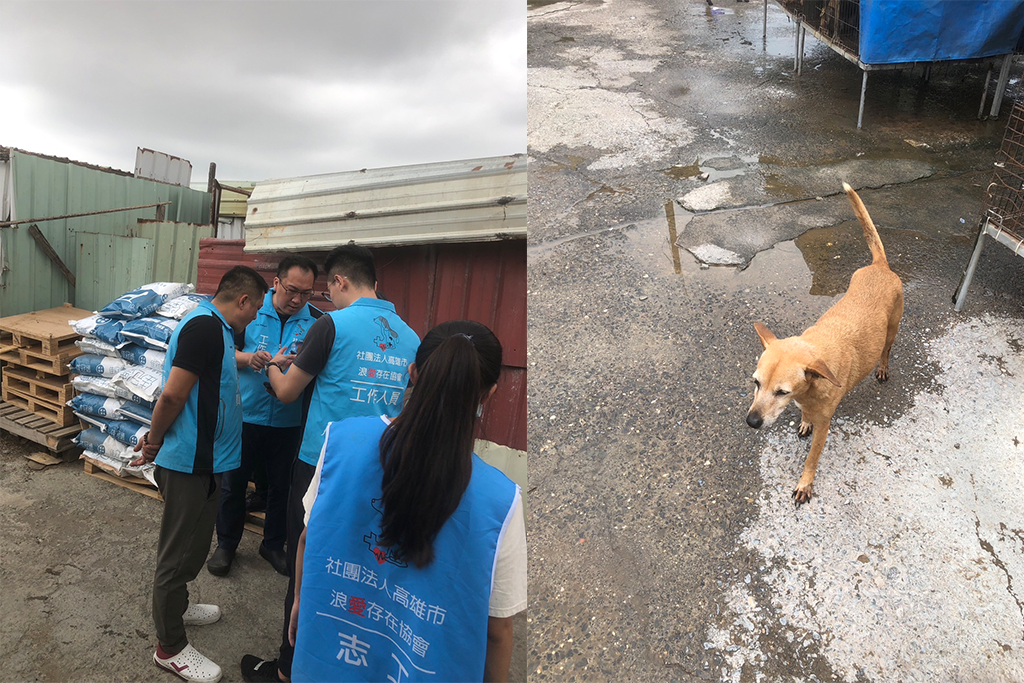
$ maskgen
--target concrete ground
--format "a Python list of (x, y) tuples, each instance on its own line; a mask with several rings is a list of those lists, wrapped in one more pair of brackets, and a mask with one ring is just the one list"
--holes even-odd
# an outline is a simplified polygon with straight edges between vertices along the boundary
[[(156, 545), (163, 503), (85, 474), (80, 462), (55, 465), (38, 471), (22, 456), (40, 450), (36, 444), (0, 431), (0, 535), (4, 552), (0, 567), (0, 681), (95, 682), (179, 681), (174, 675), (156, 667), (151, 658), (157, 643), (150, 610)], [(224, 617), (216, 624), (188, 629), (192, 645), (223, 667), (223, 682), (242, 681), (238, 661), (247, 653), (272, 659), (277, 657), (287, 579), (277, 574), (256, 552), (262, 537), (246, 531), (230, 574), (220, 579), (203, 570), (189, 587), (193, 600), (220, 605)], [(515, 621), (515, 647), (511, 681), (526, 681), (526, 615), (521, 613)]]
[[(1024, 388), (1024, 259), (989, 241), (962, 314), (949, 301), (969, 256), (1012, 100), (997, 120), (976, 119), (985, 72), (977, 67), (936, 68), (927, 84), (910, 72), (871, 74), (863, 130), (855, 129), (862, 73), (809, 36), (804, 74), (793, 75), (793, 26), (777, 6), (769, 6), (767, 40), (762, 40), (762, 3), (592, 0), (528, 3), (529, 164), (530, 558), (529, 675), (531, 680), (918, 681), (1024, 681), (1024, 430), (1020, 397)], [(794, 433), (800, 414), (791, 407), (772, 428), (756, 432), (744, 424), (760, 347), (752, 323), (762, 321), (780, 337), (801, 333), (843, 293), (853, 271), (871, 259), (841, 185), (842, 179), (855, 185), (877, 224), (893, 270), (903, 279), (906, 307), (885, 384), (868, 379), (845, 396), (833, 421), (810, 503), (796, 510), (789, 499), (809, 446)], [(1021, 96), (1016, 65), (1010, 95)]]

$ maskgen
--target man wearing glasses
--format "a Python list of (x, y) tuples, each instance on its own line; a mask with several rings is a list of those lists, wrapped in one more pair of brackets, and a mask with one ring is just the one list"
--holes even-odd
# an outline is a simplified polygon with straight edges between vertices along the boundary
[[(408, 367), (413, 363), (420, 339), (398, 315), (393, 304), (379, 298), (376, 293), (377, 281), (372, 251), (352, 243), (332, 249), (325, 261), (328, 289), (324, 294), (338, 310), (323, 315), (311, 330), (301, 351), (293, 358), (285, 348), (267, 364), (267, 375), (276, 395), (284, 402), (298, 401), (313, 386), (301, 444), (292, 472), (291, 495), (288, 505), (288, 563), (294, 568), (297, 543), (304, 526), (303, 498), (313, 476), (324, 442), (324, 431), (328, 422), (363, 416), (398, 416), (409, 379)], [(293, 650), (288, 634), (295, 584), (293, 571), (286, 595), (280, 654), (277, 660), (265, 661), (254, 655), (245, 655), (240, 663), (244, 681), (271, 682), (289, 680)]]
[(217, 522), (218, 547), (207, 562), (208, 571), (219, 577), (229, 573), (244, 528), (246, 488), (255, 468), (265, 467), (268, 484), (264, 537), (258, 551), (282, 576), (289, 573), (285, 551), (287, 502), (292, 461), (297, 451), (302, 433), (302, 402), (284, 404), (268, 390), (266, 367), (276, 352), (296, 353), (311, 326), (323, 313), (309, 304), (318, 270), (314, 262), (304, 256), (292, 255), (281, 260), (272, 287), (266, 294), (256, 319), (246, 327), (244, 334), (236, 335), (236, 354), (242, 400), (243, 418), (240, 468), (224, 473)]

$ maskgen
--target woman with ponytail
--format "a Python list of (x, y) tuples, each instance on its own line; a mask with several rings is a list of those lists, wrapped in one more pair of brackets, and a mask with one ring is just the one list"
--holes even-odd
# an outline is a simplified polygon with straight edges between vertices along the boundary
[(324, 446), (306, 500), (307, 527), (299, 541), (291, 635), (295, 647), (292, 681), (457, 681), (506, 680), (511, 656), (511, 617), (526, 607), (526, 552), (522, 505), (519, 487), (472, 452), (476, 423), (496, 387), (501, 365), (502, 347), (489, 328), (469, 320), (439, 324), (424, 337), (409, 373), (414, 386), (398, 418), (353, 418), (329, 424)]

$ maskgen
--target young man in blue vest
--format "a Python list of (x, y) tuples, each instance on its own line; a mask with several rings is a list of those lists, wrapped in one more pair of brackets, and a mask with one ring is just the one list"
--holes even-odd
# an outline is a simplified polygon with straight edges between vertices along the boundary
[(246, 493), (249, 479), (257, 467), (266, 468), (268, 489), (263, 539), (258, 552), (279, 574), (288, 575), (288, 567), (284, 548), (286, 537), (286, 507), (292, 462), (298, 448), (301, 435), (301, 402), (285, 404), (267, 391), (265, 368), (275, 353), (282, 349), (294, 353), (304, 341), (307, 332), (323, 313), (309, 304), (318, 270), (314, 262), (305, 256), (289, 255), (280, 262), (272, 289), (267, 292), (256, 318), (235, 340), (243, 409), (241, 467), (224, 474), (217, 523), (218, 546), (207, 563), (208, 572), (217, 576), (228, 575), (244, 530)]
[(304, 526), (302, 499), (311, 480), (324, 442), (324, 431), (328, 422), (361, 416), (397, 416), (401, 409), (408, 380), (408, 366), (414, 362), (420, 338), (398, 315), (393, 305), (376, 297), (376, 276), (372, 253), (364, 247), (349, 244), (335, 248), (324, 261), (329, 287), (324, 295), (339, 309), (322, 316), (309, 331), (301, 351), (293, 358), (282, 351), (268, 363), (267, 374), (276, 396), (285, 403), (297, 400), (311, 382), (315, 381), (298, 456), (293, 468), (288, 506), (288, 563), (291, 577), (286, 597), (280, 656), (277, 661), (265, 661), (247, 654), (240, 663), (245, 681), (289, 681), (293, 651), (288, 635), (294, 591), (294, 569), (296, 546)]
[(234, 339), (256, 316), (268, 287), (262, 276), (251, 268), (238, 266), (226, 272), (212, 301), (203, 303), (183, 319), (171, 336), (163, 370), (164, 387), (153, 412), (151, 427), (136, 449), (143, 452), (132, 465), (155, 461), (154, 475), (164, 502), (158, 545), (152, 609), (159, 644), (153, 658), (157, 665), (193, 682), (214, 683), (221, 678), (221, 668), (196, 650), (188, 641), (184, 626), (214, 623), (221, 615), (216, 605), (190, 604), (186, 583), (196, 578), (207, 555), (217, 512), (222, 473), (237, 468), (240, 461), (242, 413)]

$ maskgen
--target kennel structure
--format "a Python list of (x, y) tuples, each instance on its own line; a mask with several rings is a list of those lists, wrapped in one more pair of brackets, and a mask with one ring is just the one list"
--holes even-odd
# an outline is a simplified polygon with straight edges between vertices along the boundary
[(960, 283), (953, 296), (954, 309), (959, 312), (963, 307), (971, 280), (977, 268), (986, 236), (1012, 250), (1015, 255), (1024, 258), (1024, 103), (1016, 103), (1011, 112), (1002, 144), (998, 155), (992, 180), (987, 189), (987, 201), (972, 254)]
[[(982, 118), (993, 69), (998, 65), (1000, 69), (990, 115), (997, 116), (1008, 80), (1012, 56), (1024, 32), (1024, 0), (1004, 0), (997, 2), (982, 0), (785, 0), (776, 0), (796, 24), (794, 68), (797, 74), (802, 73), (805, 37), (808, 32), (863, 71), (857, 127), (861, 129), (869, 72), (874, 71), (922, 67), (925, 79), (929, 76), (932, 65), (941, 62), (981, 62), (989, 66), (978, 114)], [(765, 28), (768, 1), (765, 0)]]

